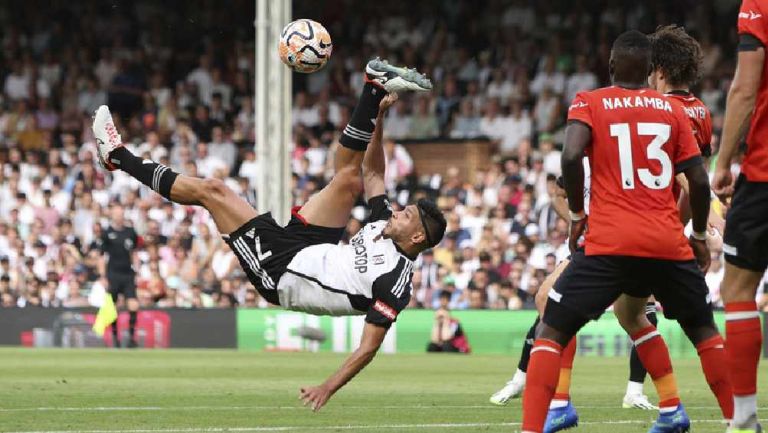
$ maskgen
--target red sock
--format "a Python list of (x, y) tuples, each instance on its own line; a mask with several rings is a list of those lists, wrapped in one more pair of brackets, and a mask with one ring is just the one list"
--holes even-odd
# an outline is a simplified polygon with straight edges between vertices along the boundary
[(716, 397), (720, 406), (724, 419), (732, 420), (734, 406), (733, 395), (733, 391), (728, 370), (727, 358), (724, 347), (724, 341), (720, 335), (717, 335), (699, 343), (696, 347), (698, 352), (705, 377), (713, 393)]
[(554, 341), (543, 339), (536, 339), (531, 352), (523, 400), (523, 413), (522, 432), (542, 433), (550, 403), (555, 392), (558, 380), (562, 347)]
[(660, 402), (659, 407), (661, 412), (669, 411), (677, 408), (680, 402), (678, 390), (675, 377), (673, 371), (668, 349), (663, 339), (654, 326), (650, 326), (631, 336), (631, 338), (635, 345), (638, 356), (654, 382)]
[(567, 346), (563, 349), (561, 359), (559, 377), (553, 400), (570, 400), (570, 396), (569, 394), (571, 382), (571, 374), (574, 360), (576, 353), (576, 337), (573, 337)]
[(760, 317), (755, 302), (725, 303), (726, 319), (726, 348), (730, 373), (730, 378), (732, 382), (734, 395), (739, 396), (747, 396), (756, 394), (757, 386), (757, 369), (761, 353), (762, 337)]

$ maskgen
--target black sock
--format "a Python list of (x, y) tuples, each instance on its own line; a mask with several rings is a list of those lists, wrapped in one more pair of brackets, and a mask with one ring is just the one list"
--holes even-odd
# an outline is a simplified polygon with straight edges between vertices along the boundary
[(354, 110), (350, 121), (344, 130), (340, 139), (340, 144), (353, 150), (364, 151), (371, 140), (375, 126), (374, 122), (378, 114), (379, 104), (388, 92), (370, 83), (365, 83), (363, 90), (357, 105)]
[(533, 345), (535, 339), (535, 335), (536, 329), (540, 322), (538, 315), (535, 321), (531, 327), (526, 335), (526, 338), (519, 363), (518, 368), (520, 371), (527, 372), (528, 362), (529, 364), (530, 355)]
[(173, 184), (178, 174), (162, 164), (140, 158), (134, 155), (124, 147), (113, 150), (110, 156), (110, 161), (116, 165), (123, 171), (127, 173), (152, 189), (170, 201), (170, 192)]
[[(630, 375), (629, 380), (632, 382), (643, 383), (647, 375), (647, 371), (643, 365), (633, 344), (630, 357)], [(651, 303), (649, 302), (646, 307), (646, 318), (655, 326), (657, 325), (658, 321), (656, 314), (656, 308), (655, 303)]]
[(129, 314), (129, 331), (130, 339), (134, 341), (135, 334), (135, 330), (137, 319), (137, 312), (135, 311), (130, 311)]

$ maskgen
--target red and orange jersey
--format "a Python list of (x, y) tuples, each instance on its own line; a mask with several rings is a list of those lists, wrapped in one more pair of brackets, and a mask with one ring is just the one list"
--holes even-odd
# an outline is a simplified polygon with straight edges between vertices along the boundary
[(688, 260), (694, 257), (684, 233), (672, 191), (675, 173), (701, 162), (701, 155), (688, 118), (682, 107), (653, 89), (629, 89), (613, 86), (577, 94), (569, 110), (568, 120), (582, 122), (592, 129), (592, 141), (586, 150), (592, 172), (591, 186), (590, 219), (585, 245), (587, 255), (620, 255), (675, 260)]

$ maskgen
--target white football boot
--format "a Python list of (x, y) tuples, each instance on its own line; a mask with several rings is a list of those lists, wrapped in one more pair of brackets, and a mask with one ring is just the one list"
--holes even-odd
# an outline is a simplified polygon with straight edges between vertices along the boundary
[(98, 159), (102, 167), (110, 171), (113, 171), (119, 168), (108, 158), (114, 150), (123, 146), (122, 139), (115, 126), (109, 108), (105, 105), (101, 105), (95, 112), (92, 128), (97, 143), (98, 153)]

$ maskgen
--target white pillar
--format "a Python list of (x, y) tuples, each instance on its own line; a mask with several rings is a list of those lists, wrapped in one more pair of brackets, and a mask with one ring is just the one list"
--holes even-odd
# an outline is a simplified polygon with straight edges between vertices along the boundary
[(291, 72), (279, 59), (277, 48), (282, 28), (291, 21), (291, 0), (256, 0), (255, 83), (255, 113), (256, 137), (255, 150), (259, 164), (258, 183), (257, 182), (258, 211), (262, 213), (270, 211), (279, 223), (287, 223), (290, 216), (291, 196), (291, 168), (290, 164), (292, 89)]

